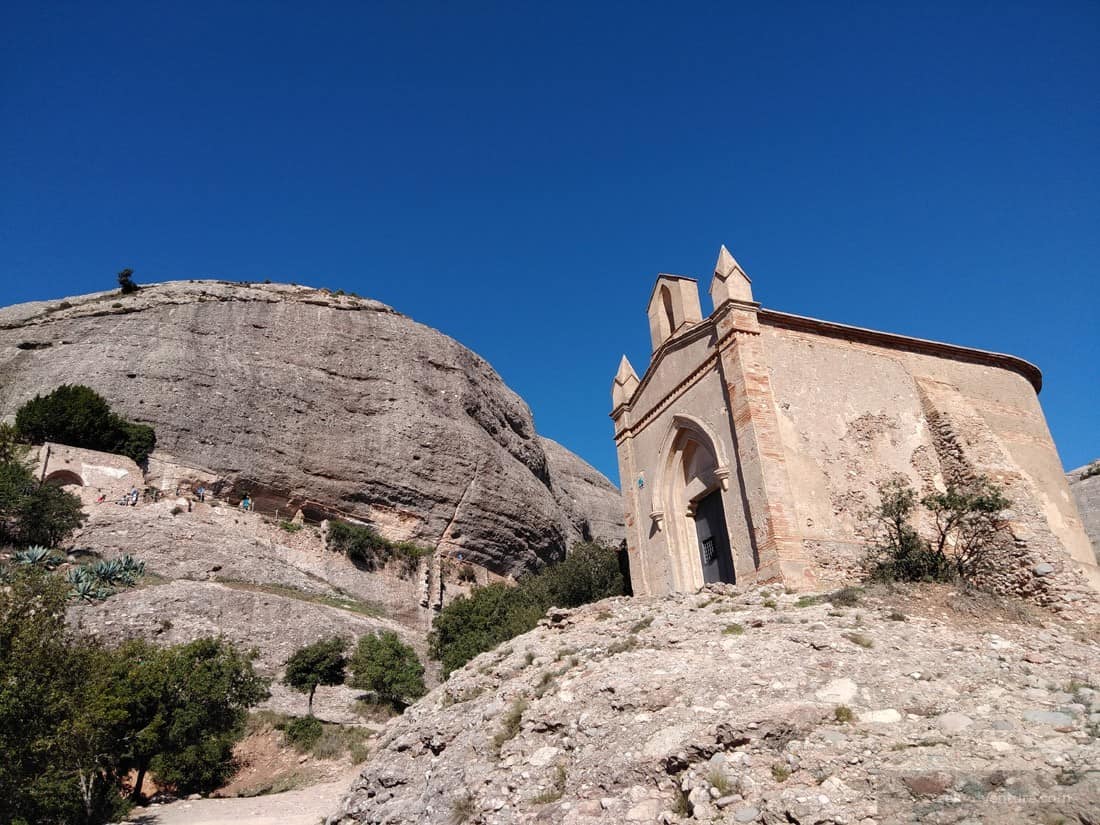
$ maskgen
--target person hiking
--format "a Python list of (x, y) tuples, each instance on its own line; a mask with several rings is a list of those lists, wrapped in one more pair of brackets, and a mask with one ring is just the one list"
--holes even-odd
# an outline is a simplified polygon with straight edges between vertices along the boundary
[(198, 502), (204, 502), (205, 500), (206, 489), (204, 485), (200, 485), (196, 491), (198, 498)]
[(247, 510), (252, 510), (252, 502), (248, 494), (245, 494), (244, 498), (240, 501), (240, 509)]

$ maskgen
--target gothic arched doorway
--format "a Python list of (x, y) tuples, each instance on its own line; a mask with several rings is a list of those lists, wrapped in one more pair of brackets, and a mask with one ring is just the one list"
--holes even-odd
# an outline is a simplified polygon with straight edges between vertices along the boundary
[(735, 572), (723, 499), (723, 469), (719, 465), (712, 439), (700, 426), (678, 416), (677, 426), (670, 440), (664, 463), (662, 498), (667, 516), (668, 542), (674, 587), (682, 591), (695, 589), (708, 582), (735, 582)]

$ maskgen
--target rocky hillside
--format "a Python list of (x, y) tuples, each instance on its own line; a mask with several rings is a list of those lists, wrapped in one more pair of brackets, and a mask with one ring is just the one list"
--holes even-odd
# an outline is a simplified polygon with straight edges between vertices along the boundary
[(91, 385), (129, 418), (154, 425), (159, 442), (155, 458), (193, 471), (194, 478), (212, 478), (218, 491), (250, 492), (260, 510), (292, 512), (300, 508), (310, 517), (339, 514), (370, 520), (392, 539), (414, 539), (502, 574), (519, 573), (589, 535), (618, 541), (623, 531), (616, 487), (566, 450), (537, 436), (529, 409), (484, 360), (448, 337), (375, 301), (296, 286), (197, 281), (149, 285), (135, 294), (99, 293), (56, 302), (23, 304), (0, 310), (0, 415), (10, 415), (27, 399), (65, 382)]
[(1070, 489), (1074, 496), (1086, 531), (1092, 543), (1098, 564), (1100, 564), (1100, 474), (1086, 475), (1100, 463), (1099, 459), (1098, 461), (1077, 469), (1067, 474)]
[(390, 725), (332, 823), (565, 823), (862, 823), (1095, 823), (1100, 806), (1100, 647), (1096, 627), (1072, 625), (1003, 600), (982, 599), (934, 586), (826, 600), (788, 595), (774, 586), (749, 591), (717, 585), (697, 595), (611, 600), (572, 611), (551, 612), (538, 629), (472, 661)]
[[(130, 508), (107, 503), (86, 505), (89, 520), (74, 538), (74, 544), (109, 558), (129, 552), (141, 558), (149, 575), (138, 588), (124, 589), (103, 602), (74, 601), (69, 612), (71, 625), (110, 644), (137, 637), (161, 644), (184, 643), (203, 636), (224, 636), (243, 650), (256, 650), (256, 670), (267, 677), (281, 677), (285, 660), (300, 646), (337, 634), (352, 639), (383, 630), (394, 630), (428, 665), (428, 680), (433, 684), (437, 667), (428, 661), (424, 634), (433, 614), (420, 606), (425, 587), (415, 576), (403, 577), (390, 569), (369, 573), (359, 570), (343, 555), (324, 549), (318, 530), (308, 526), (290, 533), (255, 513), (247, 513), (216, 503), (195, 504), (192, 512), (181, 510), (171, 499)], [(353, 706), (361, 692), (342, 686), (318, 690), (317, 714), (325, 720), (351, 724), (359, 721)], [(300, 715), (302, 698), (276, 681), (264, 708)]]

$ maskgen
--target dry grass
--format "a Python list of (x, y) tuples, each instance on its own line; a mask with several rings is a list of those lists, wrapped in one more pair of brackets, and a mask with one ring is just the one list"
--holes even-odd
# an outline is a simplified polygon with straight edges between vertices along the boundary
[(523, 714), (527, 707), (527, 700), (521, 697), (515, 699), (508, 709), (501, 717), (501, 727), (494, 736), (492, 740), (494, 751), (499, 755), (502, 746), (517, 735), (521, 727)]

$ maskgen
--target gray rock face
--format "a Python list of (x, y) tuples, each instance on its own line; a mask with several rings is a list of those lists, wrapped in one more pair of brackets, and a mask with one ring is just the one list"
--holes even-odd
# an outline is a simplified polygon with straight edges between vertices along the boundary
[(261, 510), (304, 510), (310, 516), (343, 515), (371, 521), (392, 538), (414, 539), (505, 574), (518, 573), (558, 554), (587, 532), (616, 540), (623, 535), (618, 491), (579, 459), (554, 444), (552, 461), (536, 433), (529, 409), (484, 360), (450, 338), (374, 301), (293, 286), (197, 281), (149, 285), (129, 297), (105, 292), (52, 303), (21, 304), (0, 311), (0, 414), (10, 416), (28, 398), (67, 382), (89, 384), (129, 418), (154, 425), (158, 439), (157, 457), (218, 476), (222, 490), (249, 491)]
[(548, 460), (559, 502), (565, 512), (575, 514), (571, 529), (586, 538), (600, 539), (616, 544), (623, 538), (624, 530), (622, 499), (617, 488), (604, 476), (577, 456), (553, 440), (540, 436), (540, 442)]
[[(1100, 706), (1097, 692), (1078, 686), (1068, 705), (1061, 686), (1083, 684), (1096, 669), (1097, 641), (1051, 616), (1040, 626), (1014, 623), (1004, 615), (971, 614), (964, 604), (952, 621), (927, 597), (937, 589), (866, 592), (855, 610), (838, 610), (825, 603), (802, 607), (777, 584), (751, 590), (712, 585), (699, 594), (611, 599), (571, 611), (551, 610), (537, 629), (475, 659), (389, 724), (330, 825), (475, 822), (483, 825), (663, 823), (821, 823), (978, 822), (1002, 825), (1039, 821), (1055, 806), (1065, 821), (1088, 821), (1100, 807), (1100, 741), (1090, 734), (1089, 718)], [(1036, 668), (1025, 653), (1041, 648), (1051, 661)], [(854, 628), (875, 641), (869, 649), (850, 642)], [(901, 606), (910, 620), (893, 622), (888, 616)]]
[(1070, 489), (1074, 496), (1086, 531), (1092, 543), (1098, 564), (1100, 564), (1100, 474), (1095, 474), (1085, 478), (1086, 473), (1100, 461), (1081, 467), (1067, 474)]

